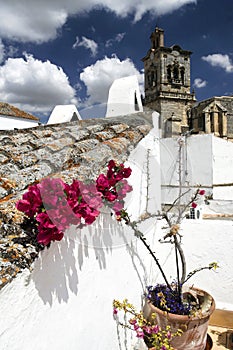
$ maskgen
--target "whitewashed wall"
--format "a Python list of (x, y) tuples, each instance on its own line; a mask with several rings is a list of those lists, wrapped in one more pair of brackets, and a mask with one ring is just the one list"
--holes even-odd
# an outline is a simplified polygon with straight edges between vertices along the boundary
[[(134, 336), (123, 331), (117, 327), (112, 315), (112, 300), (127, 298), (139, 308), (142, 306), (142, 296), (146, 285), (161, 281), (157, 268), (138, 239), (134, 237), (129, 228), (115, 221), (110, 214), (108, 209), (104, 209), (102, 214), (96, 223), (81, 230), (70, 229), (66, 234), (66, 239), (60, 242), (54, 242), (49, 249), (45, 249), (35, 263), (34, 269), (31, 273), (27, 270), (0, 291), (0, 336), (1, 350), (49, 350), (79, 349), (98, 350), (124, 350), (137, 349)], [(221, 267), (218, 273), (203, 272), (191, 280), (199, 287), (204, 288), (214, 296), (218, 306), (233, 309), (232, 290), (233, 279), (230, 259), (233, 246), (233, 227), (230, 222), (206, 221), (198, 222), (186, 221), (183, 226), (184, 243), (185, 251), (188, 257), (188, 270), (204, 265), (217, 260)], [(127, 209), (135, 219), (146, 210), (156, 212), (160, 207), (160, 184), (159, 141), (154, 129), (137, 147), (132, 153), (127, 164), (134, 168), (130, 180), (135, 190), (127, 198)], [(175, 277), (173, 251), (167, 244), (161, 245), (158, 241), (162, 234), (161, 228), (165, 223), (151, 219), (141, 227), (149, 242), (157, 253), (160, 261), (165, 267), (171, 280)], [(145, 202), (145, 196), (148, 192), (149, 202)], [(149, 177), (146, 175), (149, 168)]]
[(0, 130), (12, 130), (15, 128), (21, 129), (34, 127), (38, 126), (38, 122), (37, 121), (21, 118), (17, 118), (0, 116)]
[(216, 199), (233, 200), (233, 143), (213, 136), (213, 182), (214, 186), (213, 191), (213, 198)]
[[(106, 117), (112, 117), (116, 116), (129, 114), (133, 113), (142, 112), (143, 110), (138, 80), (136, 75), (121, 78), (114, 80), (114, 81), (109, 90), (107, 106)], [(137, 107), (136, 109), (135, 102), (135, 96), (137, 103)]]
[[(233, 183), (233, 143), (218, 138), (210, 134), (206, 135), (193, 135), (182, 139), (185, 141), (182, 152), (182, 183), (185, 191), (189, 186), (196, 188), (200, 186), (206, 189), (207, 194), (213, 194), (213, 199), (224, 200), (233, 200), (233, 186), (228, 186)], [(178, 138), (161, 139), (161, 171), (162, 193), (162, 202), (172, 203), (178, 194), (178, 166), (179, 162), (178, 151)]]

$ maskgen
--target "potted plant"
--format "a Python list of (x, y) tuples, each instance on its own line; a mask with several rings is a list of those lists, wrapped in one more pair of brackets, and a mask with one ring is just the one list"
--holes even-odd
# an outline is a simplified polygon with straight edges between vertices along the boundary
[[(177, 336), (177, 332), (182, 331), (182, 333), (179, 337), (173, 336), (169, 344), (177, 350), (186, 350), (193, 349), (202, 350), (206, 349), (207, 343), (207, 332), (209, 319), (215, 308), (215, 302), (212, 296), (206, 292), (191, 286), (187, 286), (187, 283), (193, 275), (203, 270), (215, 270), (218, 266), (216, 262), (211, 263), (207, 266), (198, 268), (187, 274), (186, 271), (186, 261), (184, 252), (182, 248), (182, 237), (179, 232), (181, 223), (188, 208), (196, 208), (199, 198), (205, 195), (205, 191), (198, 188), (189, 201), (185, 204), (181, 202), (182, 197), (186, 195), (189, 190), (184, 193), (180, 193), (178, 198), (174, 201), (172, 205), (160, 214), (161, 218), (165, 219), (167, 226), (167, 231), (160, 243), (169, 243), (174, 246), (176, 270), (175, 280), (170, 283), (154, 251), (148, 243), (143, 233), (138, 227), (138, 223), (134, 221), (132, 222), (126, 210), (122, 209), (118, 215), (118, 220), (122, 220), (131, 227), (135, 234), (149, 252), (160, 272), (164, 282), (151, 286), (147, 286), (146, 299), (143, 314), (147, 321), (153, 323), (155, 321), (159, 328), (165, 330), (169, 325), (171, 333)], [(148, 346), (154, 348), (153, 341), (149, 341), (150, 336), (145, 334), (145, 338)], [(142, 220), (151, 217), (152, 215), (146, 212)], [(154, 349), (162, 349), (158, 347)]]

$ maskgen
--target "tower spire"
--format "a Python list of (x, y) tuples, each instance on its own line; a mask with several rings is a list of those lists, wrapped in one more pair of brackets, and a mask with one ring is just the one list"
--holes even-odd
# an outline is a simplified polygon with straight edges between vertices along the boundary
[(158, 27), (156, 23), (156, 25), (155, 29), (152, 33), (150, 37), (151, 41), (151, 49), (156, 49), (160, 47), (164, 47), (164, 30)]

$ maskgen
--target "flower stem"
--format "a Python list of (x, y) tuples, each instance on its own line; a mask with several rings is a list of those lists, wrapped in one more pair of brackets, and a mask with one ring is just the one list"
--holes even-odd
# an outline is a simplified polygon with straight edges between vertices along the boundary
[(179, 298), (179, 302), (181, 302), (182, 298), (181, 297), (181, 291), (180, 274), (179, 267), (178, 250), (178, 241), (176, 235), (174, 236), (175, 250), (176, 263), (177, 273), (177, 290)]
[(155, 261), (163, 277), (166, 284), (170, 291), (172, 291), (172, 289), (169, 283), (161, 266), (153, 251), (152, 251), (150, 247), (147, 243), (145, 238), (143, 236), (139, 236), (140, 239), (151, 255)]

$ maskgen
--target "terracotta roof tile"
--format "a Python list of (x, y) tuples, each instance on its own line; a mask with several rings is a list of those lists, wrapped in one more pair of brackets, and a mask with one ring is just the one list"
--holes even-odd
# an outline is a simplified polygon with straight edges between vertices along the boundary
[(10, 117), (19, 118), (28, 119), (36, 121), (39, 121), (39, 118), (36, 117), (29, 113), (25, 112), (14, 106), (4, 102), (0, 102), (0, 115), (2, 115), (6, 117)]

